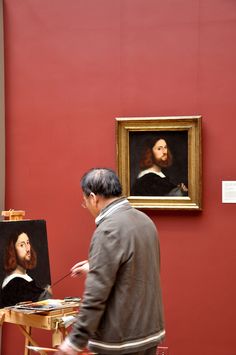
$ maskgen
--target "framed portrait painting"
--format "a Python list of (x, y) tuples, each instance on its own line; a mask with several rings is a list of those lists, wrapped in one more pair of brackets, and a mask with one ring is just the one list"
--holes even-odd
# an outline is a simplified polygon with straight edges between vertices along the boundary
[(202, 210), (202, 202), (201, 141), (201, 116), (175, 116), (171, 117), (149, 117), (127, 118), (116, 118), (117, 171), (123, 187), (123, 193), (134, 207), (146, 209)]

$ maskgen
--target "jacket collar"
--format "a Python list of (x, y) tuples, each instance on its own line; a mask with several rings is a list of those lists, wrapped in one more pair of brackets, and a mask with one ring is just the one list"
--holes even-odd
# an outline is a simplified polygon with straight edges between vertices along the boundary
[(95, 222), (97, 226), (102, 222), (102, 220), (114, 213), (118, 210), (125, 205), (130, 206), (130, 205), (127, 199), (123, 197), (117, 199), (108, 205), (103, 209), (101, 210), (100, 214), (96, 217)]

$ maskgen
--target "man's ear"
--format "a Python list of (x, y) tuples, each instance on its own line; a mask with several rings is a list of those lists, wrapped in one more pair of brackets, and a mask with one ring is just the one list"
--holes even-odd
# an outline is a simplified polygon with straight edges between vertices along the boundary
[(94, 206), (97, 206), (98, 202), (99, 199), (97, 195), (92, 192), (90, 193), (91, 199), (91, 200)]

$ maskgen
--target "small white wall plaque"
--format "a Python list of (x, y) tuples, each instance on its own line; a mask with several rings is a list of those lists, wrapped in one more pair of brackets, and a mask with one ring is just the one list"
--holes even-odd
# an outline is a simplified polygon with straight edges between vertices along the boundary
[(222, 181), (222, 203), (236, 203), (236, 181)]

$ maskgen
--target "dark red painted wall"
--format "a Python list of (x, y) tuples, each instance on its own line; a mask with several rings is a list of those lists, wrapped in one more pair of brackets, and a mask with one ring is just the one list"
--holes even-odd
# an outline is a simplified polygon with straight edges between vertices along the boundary
[[(236, 118), (235, 94), (236, 90), (236, 2), (231, 0), (98, 0), (4, 0), (5, 32), (7, 176), (6, 208), (25, 209), (27, 218), (43, 218), (47, 221), (52, 280), (56, 280), (67, 272), (76, 261), (86, 258), (91, 234), (94, 228), (94, 221), (81, 206), (82, 198), (79, 187), (79, 178), (89, 168), (95, 166), (108, 166), (116, 169), (115, 155), (115, 117), (178, 115), (202, 114), (203, 121), (203, 212), (147, 211), (159, 228), (162, 251), (162, 277), (166, 319), (167, 336), (166, 343), (169, 347), (171, 355), (235, 355), (236, 284), (235, 279), (236, 259), (235, 222), (236, 204), (221, 204), (221, 180), (236, 180), (236, 168), (234, 163)], [(55, 298), (71, 295), (82, 295), (83, 279), (74, 280), (68, 279), (53, 291)], [(23, 338), (14, 327), (4, 327), (3, 355), (19, 355), (19, 350), (12, 341), (13, 333), (23, 347)], [(43, 345), (50, 341), (39, 333), (39, 342)]]

